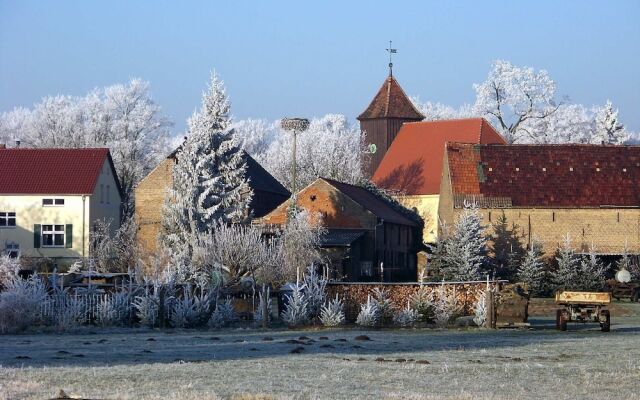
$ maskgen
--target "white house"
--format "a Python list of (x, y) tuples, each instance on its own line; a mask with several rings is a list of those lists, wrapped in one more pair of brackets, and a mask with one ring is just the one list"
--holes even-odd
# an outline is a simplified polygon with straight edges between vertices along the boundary
[(109, 150), (105, 148), (81, 149), (58, 149), (7, 148), (0, 144), (0, 249), (11, 256), (24, 258), (49, 258), (54, 265), (68, 265), (79, 259), (90, 256), (89, 235), (98, 220), (110, 221), (112, 232), (120, 226), (121, 190)]

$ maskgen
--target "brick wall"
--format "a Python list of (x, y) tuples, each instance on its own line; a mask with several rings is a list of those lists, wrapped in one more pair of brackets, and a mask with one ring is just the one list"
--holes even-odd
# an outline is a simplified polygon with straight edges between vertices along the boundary
[(172, 183), (172, 171), (175, 160), (167, 158), (160, 163), (152, 172), (139, 183), (135, 190), (135, 216), (139, 227), (138, 234), (138, 242), (142, 251), (147, 254), (151, 254), (156, 251), (157, 243), (157, 237), (160, 230), (161, 214), (167, 188), (171, 187)]
[[(333, 186), (322, 180), (317, 180), (298, 194), (297, 205), (313, 213), (321, 213), (324, 225), (330, 228), (362, 228), (369, 229), (376, 225), (376, 219), (374, 215), (339, 191)], [(282, 225), (286, 222), (287, 214), (287, 210), (290, 204), (288, 200), (262, 219), (260, 223)]]

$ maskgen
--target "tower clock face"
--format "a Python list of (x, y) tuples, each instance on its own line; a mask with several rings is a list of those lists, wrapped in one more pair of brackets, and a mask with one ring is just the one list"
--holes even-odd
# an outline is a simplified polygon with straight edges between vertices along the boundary
[(369, 151), (371, 154), (375, 154), (377, 150), (377, 148), (376, 144), (372, 143), (369, 146)]

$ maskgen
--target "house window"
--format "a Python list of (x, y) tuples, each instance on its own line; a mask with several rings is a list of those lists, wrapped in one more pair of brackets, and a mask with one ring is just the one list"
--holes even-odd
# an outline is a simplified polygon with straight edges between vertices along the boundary
[(42, 225), (42, 247), (63, 247), (65, 244), (65, 225)]
[(65, 200), (61, 198), (44, 198), (43, 200), (42, 198), (42, 203), (43, 207), (60, 206), (64, 206), (65, 202)]
[(110, 204), (110, 185), (106, 185), (106, 203), (109, 204)]
[(367, 262), (360, 262), (360, 275), (363, 277), (372, 277), (373, 275), (373, 263), (369, 261)]
[(100, 202), (101, 204), (104, 203), (104, 185), (102, 184), (100, 184)]
[(19, 245), (20, 244), (14, 243), (7, 243), (5, 249), (5, 253), (11, 258), (18, 258), (20, 254)]
[(16, 213), (14, 212), (0, 212), (0, 227), (15, 227), (16, 225)]

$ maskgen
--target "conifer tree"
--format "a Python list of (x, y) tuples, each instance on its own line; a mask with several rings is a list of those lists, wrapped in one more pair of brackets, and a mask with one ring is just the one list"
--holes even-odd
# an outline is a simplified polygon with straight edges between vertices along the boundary
[(188, 135), (176, 155), (176, 163), (173, 169), (173, 187), (168, 193), (163, 214), (163, 245), (170, 249), (175, 263), (188, 264), (198, 235), (211, 231), (219, 223), (243, 222), (247, 217), (252, 194), (246, 175), (246, 161), (240, 148), (236, 146), (233, 137), (233, 131), (229, 129), (230, 121), (229, 112), (230, 108), (223, 82), (213, 73), (207, 91), (203, 92), (201, 109), (192, 116), (188, 122)]
[(464, 210), (454, 224), (453, 234), (448, 239), (445, 244), (446, 262), (443, 268), (446, 279), (455, 280), (467, 281), (480, 279), (482, 275), (482, 269), (486, 261), (487, 248), (486, 247), (486, 238), (484, 234), (485, 227), (482, 225), (481, 216), (478, 209), (478, 205), (474, 203), (465, 202)]
[(596, 250), (592, 244), (589, 254), (582, 259), (580, 264), (581, 268), (580, 273), (580, 289), (587, 291), (597, 291), (602, 289), (605, 283), (606, 277), (606, 273), (610, 266), (603, 264), (601, 259), (597, 257)]
[(529, 287), (530, 294), (535, 295), (541, 294), (545, 289), (546, 276), (545, 265), (542, 259), (542, 250), (541, 245), (538, 241), (534, 239), (531, 244), (531, 248), (526, 253), (517, 271), (517, 280), (528, 285)]
[(556, 289), (578, 289), (580, 285), (580, 259), (573, 248), (570, 236), (568, 234), (564, 237), (562, 246), (558, 250), (556, 260), (558, 264), (556, 271), (553, 273), (552, 278), (553, 283)]

